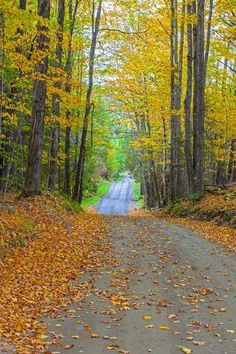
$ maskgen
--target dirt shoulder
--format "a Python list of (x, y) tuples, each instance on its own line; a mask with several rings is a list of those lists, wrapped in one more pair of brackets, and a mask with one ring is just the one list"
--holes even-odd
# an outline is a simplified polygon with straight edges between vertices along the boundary
[(177, 224), (194, 229), (199, 234), (218, 243), (224, 244), (226, 246), (231, 250), (236, 251), (236, 186), (232, 185), (224, 188), (211, 188), (204, 197), (193, 195), (185, 199), (178, 200), (172, 203), (167, 207), (149, 212), (143, 209), (134, 209), (130, 214), (133, 216), (146, 216), (151, 218), (162, 219), (166, 220), (168, 223)]

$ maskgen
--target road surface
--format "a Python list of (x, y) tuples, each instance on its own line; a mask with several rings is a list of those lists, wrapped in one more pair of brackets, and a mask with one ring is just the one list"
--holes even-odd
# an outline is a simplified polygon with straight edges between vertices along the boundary
[(125, 176), (122, 181), (114, 182), (111, 187), (110, 190), (106, 196), (100, 200), (96, 207), (97, 211), (101, 214), (120, 215), (126, 215), (134, 204), (133, 200), (132, 185), (132, 180), (129, 176)]
[(82, 279), (78, 279), (78, 284), (95, 284), (92, 292), (84, 299), (62, 310), (57, 318), (46, 320), (49, 325), (48, 332), (48, 340), (55, 344), (48, 346), (46, 353), (89, 354), (106, 354), (110, 353), (133, 354), (176, 354), (180, 353), (207, 354), (236, 354), (236, 263), (235, 254), (231, 254), (217, 244), (204, 239), (188, 229), (175, 225), (169, 225), (164, 221), (123, 216), (105, 216), (111, 228), (111, 232), (106, 242), (113, 245), (111, 255), (116, 265), (106, 265), (100, 273), (86, 272)]

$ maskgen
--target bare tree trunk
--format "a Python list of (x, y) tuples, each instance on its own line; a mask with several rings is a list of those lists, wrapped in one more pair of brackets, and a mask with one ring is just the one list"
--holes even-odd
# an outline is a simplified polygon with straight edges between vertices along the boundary
[(205, 190), (204, 156), (204, 144), (205, 122), (205, 64), (204, 41), (205, 35), (204, 30), (205, 0), (197, 0), (197, 25), (194, 26), (194, 94), (193, 117), (193, 162), (194, 184), (194, 192), (203, 194)]
[[(41, 193), (41, 162), (42, 152), (43, 134), (46, 99), (46, 78), (48, 67), (48, 47), (49, 43), (48, 32), (48, 28), (43, 25), (39, 18), (37, 26), (38, 31), (37, 40), (37, 49), (39, 53), (44, 53), (44, 57), (35, 65), (35, 72), (37, 77), (34, 81), (33, 103), (32, 112), (32, 120), (28, 156), (25, 179), (25, 184), (23, 194), (25, 196), (36, 195)], [(48, 20), (50, 16), (50, 0), (38, 0), (38, 15)]]
[[(70, 36), (69, 40), (67, 58), (66, 67), (67, 77), (67, 81), (65, 89), (67, 93), (71, 93), (71, 82), (70, 84), (72, 73), (72, 45), (74, 29), (76, 15), (77, 13), (79, 0), (76, 0), (75, 4), (73, 9), (73, 1), (71, 0), (69, 2), (69, 10), (70, 32)], [(68, 126), (66, 127), (65, 138), (65, 158), (64, 181), (64, 192), (68, 195), (72, 194), (71, 193), (70, 181), (71, 177), (70, 167), (71, 163), (70, 155), (71, 139), (71, 131), (70, 120), (71, 114), (70, 110), (66, 110), (66, 119), (68, 123)]]
[[(71, 135), (71, 127), (67, 126), (66, 128), (65, 135), (65, 162), (64, 181), (64, 191), (68, 196), (71, 194), (70, 185), (70, 153), (71, 141), (70, 143)], [(68, 121), (69, 119), (69, 113), (71, 113), (67, 111), (66, 117)]]
[(163, 206), (167, 204), (168, 200), (168, 164), (167, 159), (168, 161), (167, 145), (168, 141), (167, 140), (167, 136), (166, 121), (164, 116), (162, 116), (162, 122), (163, 146), (164, 144), (163, 151), (163, 172), (161, 188), (160, 194), (161, 196), (161, 206)]
[(228, 169), (228, 182), (231, 183), (236, 182), (236, 139), (232, 139), (231, 141), (230, 148), (229, 158)]
[[(171, 0), (171, 51), (170, 55), (171, 65), (171, 141), (170, 164), (170, 199), (173, 200), (181, 196), (182, 192), (181, 187), (182, 182), (181, 177), (181, 128), (180, 111), (181, 107), (182, 85), (182, 70), (183, 54), (184, 32), (184, 23), (182, 19), (180, 39), (179, 41), (178, 34), (178, 22), (177, 18), (178, 6), (178, 0)], [(182, 14), (184, 17), (185, 5), (185, 1), (182, 8)]]
[[(59, 123), (56, 118), (60, 116), (60, 98), (58, 94), (53, 94), (52, 101), (52, 109), (53, 121), (54, 119), (51, 135), (50, 159), (49, 166), (49, 175), (48, 186), (49, 190), (54, 191), (56, 187), (56, 183), (58, 178), (58, 164), (57, 160), (59, 149), (60, 130)], [(62, 69), (62, 56), (63, 48), (62, 50), (63, 34), (63, 29), (65, 13), (65, 0), (59, 0), (58, 5), (58, 20), (57, 18), (58, 25), (57, 38), (56, 55), (56, 59), (54, 65), (55, 70)], [(57, 72), (56, 74), (58, 80), (55, 84), (56, 89), (61, 87), (61, 83)]]
[[(192, 23), (188, 23), (187, 28), (187, 44), (188, 48), (187, 61), (187, 80), (186, 95), (184, 103), (185, 119), (185, 142), (184, 146), (185, 150), (186, 165), (188, 181), (188, 187), (190, 194), (193, 189), (193, 176), (192, 153), (192, 135), (191, 112), (192, 94), (193, 82), (193, 32)], [(187, 15), (190, 16), (192, 15), (192, 3), (187, 4)]]
[(26, 0), (20, 0), (20, 4), (19, 5), (20, 9), (25, 10), (26, 10)]
[(4, 165), (4, 158), (2, 149), (3, 150), (4, 149), (2, 133), (3, 131), (3, 109), (4, 89), (4, 40), (5, 24), (4, 13), (0, 13), (0, 65), (1, 63), (0, 72), (0, 189), (2, 190), (3, 177), (4, 171), (3, 173)]
[(87, 92), (86, 99), (86, 103), (84, 119), (80, 148), (79, 158), (77, 166), (73, 195), (73, 199), (81, 203), (83, 195), (83, 181), (84, 167), (86, 152), (86, 144), (89, 119), (91, 108), (91, 98), (93, 86), (94, 65), (97, 40), (100, 24), (102, 5), (102, 0), (100, 0), (98, 6), (97, 13), (95, 19), (95, 10), (93, 5), (92, 24), (92, 38), (90, 50), (89, 61), (89, 79)]
[(206, 83), (207, 71), (208, 61), (210, 45), (211, 33), (212, 24), (213, 8), (214, 4), (214, 0), (210, 0), (209, 11), (208, 20), (207, 29), (206, 40), (205, 57), (205, 67), (204, 73), (205, 75), (204, 80)]

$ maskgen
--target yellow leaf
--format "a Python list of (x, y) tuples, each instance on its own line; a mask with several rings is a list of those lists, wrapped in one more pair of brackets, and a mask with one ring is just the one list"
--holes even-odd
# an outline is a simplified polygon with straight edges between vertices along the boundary
[(152, 318), (152, 316), (146, 315), (144, 315), (143, 318), (145, 320), (151, 320)]
[(160, 326), (160, 329), (163, 330), (170, 330), (170, 327), (168, 326)]
[(119, 347), (119, 345), (115, 344), (109, 344), (109, 346), (108, 344), (106, 348), (109, 350), (112, 350), (120, 348)]
[(183, 353), (187, 354), (191, 354), (192, 352), (192, 350), (190, 348), (182, 346), (175, 346), (179, 349), (182, 350)]

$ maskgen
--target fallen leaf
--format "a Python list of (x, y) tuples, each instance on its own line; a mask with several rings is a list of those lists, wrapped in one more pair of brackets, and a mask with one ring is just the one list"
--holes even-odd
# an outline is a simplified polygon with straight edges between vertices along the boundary
[(219, 309), (219, 312), (226, 312), (228, 310), (226, 308), (222, 307)]
[(112, 350), (119, 349), (119, 345), (115, 344), (110, 344), (105, 347), (109, 350)]
[(160, 326), (159, 328), (162, 330), (170, 330), (170, 327), (168, 326)]
[(75, 346), (73, 345), (75, 344), (70, 344), (72, 345), (67, 345), (63, 348), (66, 349), (70, 349)]
[(199, 346), (204, 346), (205, 345), (205, 341), (193, 341), (193, 344)]
[(174, 321), (175, 322), (179, 321), (178, 320), (178, 318), (176, 314), (171, 314), (167, 317), (170, 319)]
[(182, 346), (177, 346), (175, 347), (181, 350), (182, 350), (183, 353), (187, 354), (191, 354), (192, 352), (192, 350), (190, 348)]
[(231, 333), (234, 334), (235, 332), (235, 330), (231, 330), (229, 329), (228, 328), (227, 333)]

